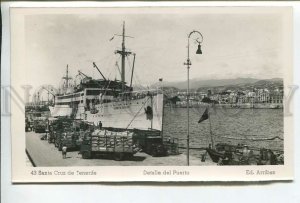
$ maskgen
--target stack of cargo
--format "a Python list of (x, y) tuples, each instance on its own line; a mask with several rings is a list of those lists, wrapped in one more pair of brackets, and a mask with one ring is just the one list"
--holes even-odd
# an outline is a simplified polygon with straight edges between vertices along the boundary
[(33, 128), (34, 132), (38, 133), (42, 133), (46, 131), (47, 125), (47, 119), (44, 117), (39, 117), (35, 118), (35, 119), (33, 123)]
[(114, 132), (106, 130), (96, 130), (92, 133), (91, 138), (91, 145), (92, 151), (108, 151), (112, 152), (114, 151), (131, 152), (132, 150), (133, 143), (132, 142), (132, 137), (133, 133), (127, 131), (123, 132)]
[(104, 131), (97, 130), (93, 132), (91, 136), (91, 150), (94, 151), (100, 151), (102, 147), (103, 149), (105, 146), (105, 140), (103, 139), (100, 138), (104, 136), (105, 136), (105, 131)]
[(64, 140), (69, 141), (75, 142), (78, 138), (79, 136), (79, 134), (75, 132), (69, 131), (65, 134)]

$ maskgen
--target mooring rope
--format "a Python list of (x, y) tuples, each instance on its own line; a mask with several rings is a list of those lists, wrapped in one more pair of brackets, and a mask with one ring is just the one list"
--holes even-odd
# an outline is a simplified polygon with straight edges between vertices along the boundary
[(132, 120), (131, 120), (126, 128), (127, 130), (128, 128), (136, 117), (143, 108), (147, 102), (151, 97), (148, 97), (147, 101), (146, 101), (135, 115)]

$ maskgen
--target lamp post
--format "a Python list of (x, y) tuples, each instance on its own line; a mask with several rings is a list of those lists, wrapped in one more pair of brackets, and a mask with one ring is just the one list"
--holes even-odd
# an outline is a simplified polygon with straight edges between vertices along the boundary
[[(164, 104), (161, 105), (163, 105), (162, 108), (162, 118), (161, 116), (162, 120), (161, 132), (161, 136), (162, 140), (164, 140), (163, 131), (163, 125), (164, 111)], [(162, 92), (163, 101), (164, 101), (164, 97), (163, 82), (163, 78), (159, 78), (161, 92)]]
[(200, 35), (201, 39), (202, 40), (197, 40), (200, 38), (198, 38), (195, 40), (198, 44), (198, 48), (196, 52), (196, 54), (202, 54), (201, 48), (201, 44), (203, 40), (203, 38), (202, 34), (198, 31), (193, 30), (193, 31), (189, 33), (188, 37), (187, 54), (187, 61), (183, 64), (187, 66), (187, 166), (189, 166), (189, 141), (190, 137), (189, 132), (189, 71), (191, 64), (192, 66), (190, 59), (190, 52), (189, 54), (190, 48), (190, 38), (193, 34), (197, 34)]

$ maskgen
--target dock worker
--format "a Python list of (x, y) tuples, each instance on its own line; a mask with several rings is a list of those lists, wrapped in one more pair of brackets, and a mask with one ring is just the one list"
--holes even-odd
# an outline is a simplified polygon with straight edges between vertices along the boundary
[(50, 141), (50, 134), (48, 129), (46, 129), (46, 138), (49, 143)]
[(64, 144), (62, 148), (62, 155), (63, 159), (66, 159), (67, 151), (67, 146)]
[(102, 127), (102, 123), (103, 122), (99, 121), (99, 128), (101, 131)]
[(242, 152), (242, 156), (240, 160), (240, 164), (243, 165), (247, 165), (249, 164), (248, 160), (249, 162), (249, 157), (250, 151), (249, 147), (246, 145), (244, 145), (243, 148)]
[(244, 145), (243, 148), (242, 152), (243, 156), (246, 156), (244, 157), (248, 156), (250, 151), (248, 146), (246, 145)]

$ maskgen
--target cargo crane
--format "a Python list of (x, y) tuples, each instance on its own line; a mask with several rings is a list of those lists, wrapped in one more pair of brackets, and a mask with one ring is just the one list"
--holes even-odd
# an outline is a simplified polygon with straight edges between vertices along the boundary
[(105, 77), (99, 69), (95, 63), (94, 61), (93, 63), (93, 67), (96, 68), (101, 75), (105, 81), (107, 81)]
[(84, 77), (88, 79), (92, 79), (92, 78), (88, 76), (79, 70), (78, 71), (78, 75), (84, 76)]

